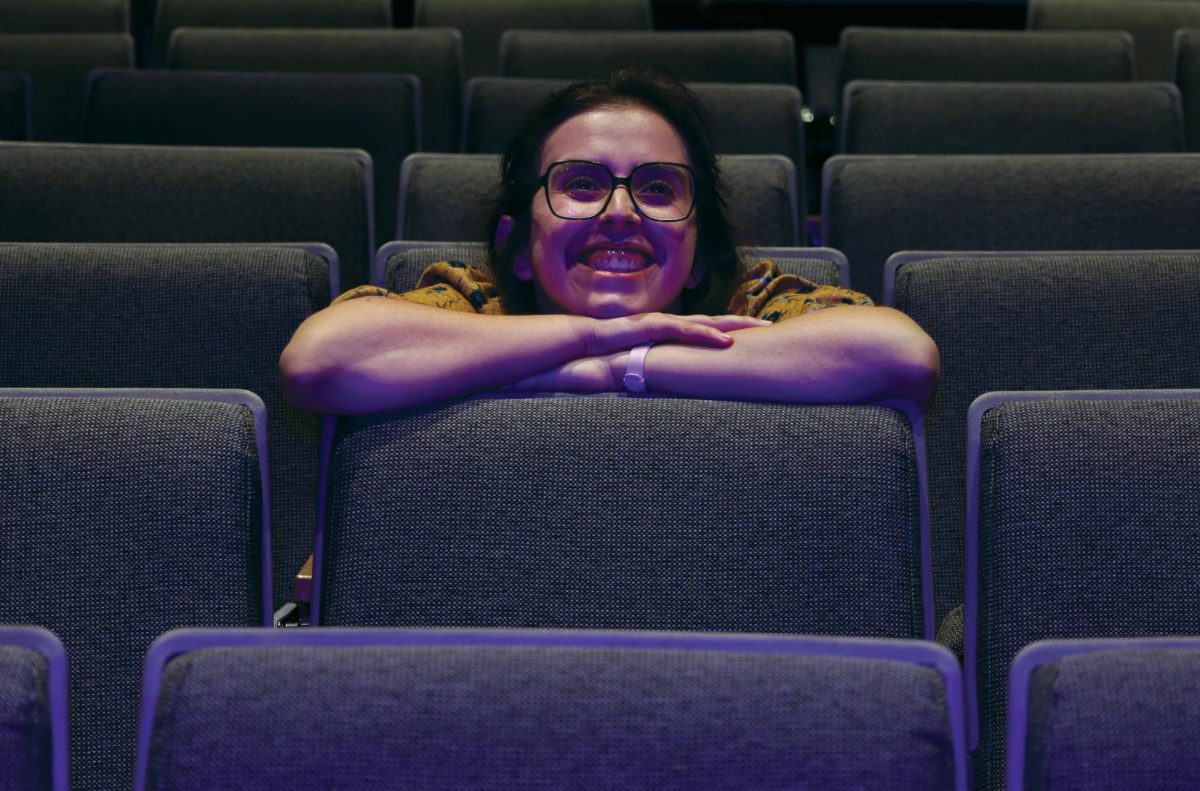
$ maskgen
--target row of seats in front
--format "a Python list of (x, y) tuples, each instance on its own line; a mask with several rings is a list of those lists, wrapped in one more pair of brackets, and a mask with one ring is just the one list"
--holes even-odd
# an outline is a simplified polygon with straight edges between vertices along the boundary
[[(282, 397), (276, 373), (278, 357), (297, 326), (331, 299), (330, 264), (321, 254), (283, 247), (88, 245), (0, 245), (0, 298), (10, 308), (0, 313), (0, 387), (234, 387), (261, 395), (272, 416), (275, 605), (292, 597), (289, 580), (311, 552), (317, 488), (319, 419), (291, 408)], [(1192, 307), (1200, 293), (1200, 259), (1195, 251), (1135, 252), (914, 254), (896, 265), (890, 302), (920, 323), (940, 347), (942, 382), (928, 416), (935, 596), (938, 622), (962, 601), (965, 416), (974, 397), (991, 390), (1200, 387), (1200, 360), (1193, 340), (1200, 332), (1200, 315)], [(385, 254), (377, 282), (403, 291), (426, 264), (441, 258), (481, 264), (481, 245), (418, 245), (418, 249)], [(789, 270), (820, 282), (843, 282), (835, 254), (803, 249), (768, 251)]]
[[(658, 630), (931, 639), (932, 609), (920, 418), (903, 405), (836, 407), (617, 397), (484, 398), (403, 413), (339, 420), (332, 441), (314, 574), (314, 617), (323, 627), (516, 628)], [(215, 390), (73, 391), (0, 389), (0, 492), (6, 590), (0, 621), (44, 626), (61, 637), (69, 652), (76, 788), (120, 788), (132, 764), (138, 667), (151, 641), (175, 627), (270, 627), (270, 488), (267, 411), (253, 393)], [(974, 402), (970, 422), (964, 684), (966, 748), (974, 749), (979, 785), (994, 789), (1002, 783), (1009, 672), (1020, 649), (1040, 639), (1200, 634), (1195, 515), (1200, 507), (1200, 390), (994, 393)], [(258, 675), (294, 695), (285, 675)], [(1193, 715), (1200, 698), (1182, 697)]]
[[(961, 672), (949, 653), (928, 643), (793, 637), (529, 631), (328, 630), (259, 632), (209, 629), (171, 632), (156, 641), (146, 653), (135, 774), (138, 789), (393, 787), (432, 788), (538, 786), (644, 788), (670, 786), (969, 789)], [(1009, 712), (1008, 788), (1188, 787), (1200, 779), (1191, 737), (1198, 704), (1195, 676), (1200, 667), (1200, 638), (1039, 642), (1023, 651), (1014, 664)], [(24, 740), (0, 740), (0, 758), (9, 788), (67, 790), (66, 660), (61, 643), (49, 632), (31, 627), (0, 627), (0, 669), (10, 692), (0, 700), (0, 718)]]

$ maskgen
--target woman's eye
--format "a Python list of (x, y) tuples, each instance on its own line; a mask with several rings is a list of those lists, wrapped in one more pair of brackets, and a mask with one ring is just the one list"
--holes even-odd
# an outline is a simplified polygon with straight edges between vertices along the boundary
[(566, 183), (566, 191), (581, 192), (598, 191), (598, 186), (594, 180), (584, 177), (577, 177)]
[(657, 202), (674, 199), (676, 195), (676, 190), (672, 184), (662, 180), (652, 182), (639, 186), (638, 191), (638, 196), (643, 199), (650, 199)]

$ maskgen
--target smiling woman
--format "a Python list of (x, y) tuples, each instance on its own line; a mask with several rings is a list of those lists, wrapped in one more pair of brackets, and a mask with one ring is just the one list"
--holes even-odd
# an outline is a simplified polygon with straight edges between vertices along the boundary
[(552, 96), (530, 116), (504, 155), (499, 195), (490, 225), (490, 272), (447, 262), (427, 269), (414, 291), (398, 294), (368, 285), (351, 291), (303, 323), (281, 356), (284, 393), (300, 408), (327, 413), (363, 413), (415, 406), (493, 389), (658, 392), (695, 397), (849, 404), (903, 395), (928, 404), (938, 377), (938, 353), (931, 339), (904, 314), (872, 305), (867, 296), (780, 273), (771, 262), (758, 262), (747, 272), (740, 261), (725, 210), (724, 187), (695, 96), (679, 82), (660, 72), (628, 69), (604, 79), (575, 84)]

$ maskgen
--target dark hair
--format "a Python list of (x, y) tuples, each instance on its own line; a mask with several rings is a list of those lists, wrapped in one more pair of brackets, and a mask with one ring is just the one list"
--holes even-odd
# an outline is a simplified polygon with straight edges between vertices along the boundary
[[(695, 173), (697, 238), (694, 265), (700, 267), (703, 277), (697, 287), (683, 291), (682, 302), (685, 313), (724, 314), (732, 293), (745, 274), (736, 249), (732, 227), (727, 215), (725, 196), (728, 190), (715, 158), (699, 98), (679, 80), (663, 70), (643, 68), (621, 68), (605, 78), (577, 82), (552, 95), (526, 117), (519, 134), (509, 143), (501, 159), (501, 179), (488, 227), (489, 260), (507, 313), (530, 313), (538, 311), (533, 284), (515, 277), (513, 262), (516, 254), (530, 246), (531, 202), (537, 191), (543, 143), (552, 131), (565, 121), (585, 111), (604, 106), (637, 105), (661, 115), (682, 137)], [(513, 217), (515, 226), (500, 250), (495, 243), (495, 233), (502, 214)]]

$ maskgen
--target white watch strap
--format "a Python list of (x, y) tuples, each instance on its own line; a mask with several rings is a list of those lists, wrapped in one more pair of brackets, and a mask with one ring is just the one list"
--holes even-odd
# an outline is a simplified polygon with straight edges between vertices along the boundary
[(640, 393), (646, 391), (645, 362), (648, 353), (653, 344), (648, 344), (632, 349), (629, 353), (626, 369), (623, 379), (623, 384), (628, 391)]

